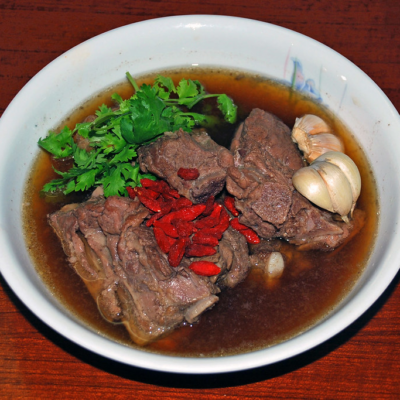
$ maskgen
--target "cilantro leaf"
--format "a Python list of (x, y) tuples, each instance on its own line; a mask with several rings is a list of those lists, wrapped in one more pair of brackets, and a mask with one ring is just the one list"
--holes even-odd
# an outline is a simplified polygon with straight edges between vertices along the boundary
[(137, 155), (136, 151), (137, 145), (128, 145), (123, 147), (123, 148), (119, 153), (115, 155), (115, 157), (110, 160), (110, 164), (115, 164), (119, 162), (126, 162), (135, 158)]
[(115, 93), (111, 95), (111, 98), (119, 104), (123, 103), (124, 100), (122, 98), (118, 93)]
[(108, 133), (103, 137), (98, 145), (103, 151), (106, 155), (110, 153), (122, 151), (121, 150), (126, 146), (127, 142), (122, 138), (121, 138), (114, 134), (110, 133)]
[[(61, 177), (43, 185), (43, 192), (53, 192), (61, 190), (66, 194), (76, 191), (84, 191), (103, 184), (105, 196), (119, 195), (128, 196), (126, 186), (139, 186), (142, 178), (156, 179), (152, 174), (141, 174), (137, 160), (137, 148), (153, 141), (166, 132), (181, 129), (190, 132), (197, 125), (207, 125), (213, 117), (193, 112), (186, 112), (199, 102), (207, 98), (216, 97), (218, 106), (227, 121), (234, 124), (236, 117), (236, 107), (230, 98), (224, 94), (207, 94), (204, 88), (198, 80), (182, 79), (176, 87), (171, 77), (157, 76), (153, 86), (143, 84), (140, 88), (127, 71), (126, 77), (136, 91), (130, 99), (122, 99), (120, 95), (114, 93), (111, 97), (120, 107), (113, 109), (103, 104), (95, 113), (97, 117), (92, 121), (78, 123), (73, 130), (65, 126), (59, 133), (52, 132), (45, 138), (39, 139), (38, 145), (58, 158), (73, 157), (74, 166), (66, 172), (54, 170)], [(78, 140), (75, 144), (75, 135), (79, 135), (89, 143), (86, 149), (79, 148)]]
[(111, 114), (112, 113), (112, 109), (103, 104), (99, 108), (95, 113), (98, 117)]
[(104, 189), (104, 193), (105, 197), (116, 195), (121, 195), (126, 196), (127, 192), (125, 188), (126, 186), (125, 179), (121, 175), (122, 170), (122, 166), (120, 165), (115, 168), (111, 169), (110, 174), (102, 179), (101, 182)]
[(218, 107), (223, 114), (226, 121), (232, 124), (236, 122), (237, 116), (237, 107), (234, 105), (232, 100), (225, 94), (222, 94), (217, 97)]
[(82, 174), (77, 177), (77, 183), (74, 187), (75, 192), (76, 191), (84, 191), (88, 189), (94, 185), (96, 176), (100, 171), (100, 169), (92, 169)]
[(73, 152), (73, 139), (72, 137), (73, 133), (66, 125), (59, 134), (52, 132), (45, 138), (38, 141), (39, 146), (46, 150), (52, 154), (57, 158), (65, 158), (71, 156)]
[(129, 143), (134, 143), (133, 123), (132, 119), (127, 116), (126, 116), (121, 119), (120, 125), (120, 129), (122, 137)]
[(44, 185), (42, 191), (45, 192), (49, 192), (51, 193), (56, 191), (60, 189), (60, 188), (64, 188), (66, 185), (66, 180), (62, 179), (53, 179), (53, 180), (49, 182)]
[(179, 84), (177, 88), (177, 92), (180, 99), (184, 99), (190, 97), (195, 97), (200, 94), (199, 93), (199, 92), (196, 82), (195, 82), (191, 80), (182, 79)]
[(169, 98), (172, 93), (176, 93), (176, 89), (174, 84), (171, 78), (169, 77), (164, 77), (160, 75), (158, 75), (155, 81), (154, 86), (155, 87), (157, 96), (158, 96), (164, 100)]

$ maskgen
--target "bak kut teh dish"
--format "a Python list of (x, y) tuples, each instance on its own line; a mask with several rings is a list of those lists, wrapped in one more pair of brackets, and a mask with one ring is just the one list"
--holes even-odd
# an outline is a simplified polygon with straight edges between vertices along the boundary
[(324, 106), (282, 84), (235, 71), (205, 69), (170, 71), (162, 75), (135, 79), (127, 73), (128, 84), (115, 89), (118, 94), (104, 93), (73, 114), (60, 129), (39, 140), (42, 149), (28, 180), (24, 213), (26, 239), (37, 269), (56, 297), (75, 315), (92, 329), (121, 343), (163, 354), (200, 357), (237, 354), (267, 347), (288, 339), (310, 328), (332, 311), (352, 288), (367, 262), (375, 238), (378, 205), (374, 179), (363, 153), (344, 125)]

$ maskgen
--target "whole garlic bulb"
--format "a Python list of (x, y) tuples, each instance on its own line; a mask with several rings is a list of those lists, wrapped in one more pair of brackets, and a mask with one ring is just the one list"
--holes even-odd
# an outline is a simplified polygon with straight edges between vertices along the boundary
[(345, 153), (331, 151), (323, 154), (312, 162), (310, 166), (302, 168), (295, 172), (292, 178), (293, 184), (297, 191), (313, 203), (322, 208), (340, 215), (344, 221), (348, 222), (348, 214), (352, 214), (361, 190), (361, 179), (359, 171), (354, 162)]
[(294, 126), (292, 130), (292, 140), (298, 144), (299, 148), (303, 153), (304, 157), (308, 162), (312, 162), (321, 155), (329, 151), (337, 151), (344, 152), (344, 147), (342, 141), (333, 133), (331, 128), (326, 123), (323, 119), (315, 115), (308, 114), (296, 119)]

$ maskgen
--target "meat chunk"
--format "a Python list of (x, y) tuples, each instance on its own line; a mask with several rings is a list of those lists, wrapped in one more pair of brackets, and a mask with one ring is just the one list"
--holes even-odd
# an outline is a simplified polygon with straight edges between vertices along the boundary
[(331, 214), (314, 206), (294, 189), (291, 179), (295, 170), (302, 167), (303, 163), (299, 153), (290, 137), (290, 130), (276, 116), (255, 108), (239, 129), (232, 143), (231, 149), (234, 154), (234, 165), (228, 169), (227, 190), (236, 197), (235, 207), (243, 213), (239, 218), (240, 222), (252, 228), (264, 239), (283, 238), (294, 244), (299, 245), (308, 250), (312, 249), (331, 250), (340, 245), (350, 233), (353, 228), (352, 224), (347, 224), (333, 220)]
[[(156, 141), (146, 146), (141, 147), (138, 151), (139, 162), (141, 169), (145, 172), (150, 172), (165, 180), (182, 195), (188, 198), (195, 203), (200, 203), (206, 201), (208, 197), (217, 195), (224, 187), (228, 168), (233, 165), (233, 157), (229, 150), (215, 143), (205, 131), (198, 131), (190, 134), (180, 129), (179, 131), (166, 133)], [(180, 168), (196, 168), (199, 172), (199, 177), (194, 180), (185, 180), (179, 177), (177, 173)]]
[(184, 262), (177, 268), (170, 267), (166, 256), (158, 247), (151, 228), (143, 227), (142, 222), (148, 214), (148, 210), (142, 206), (138, 200), (118, 197), (110, 197), (106, 199), (98, 192), (89, 201), (81, 204), (69, 205), (49, 216), (49, 222), (59, 237), (69, 261), (85, 283), (104, 317), (111, 322), (122, 322), (128, 330), (134, 342), (140, 345), (144, 345), (170, 332), (186, 320), (191, 323), (198, 319), (199, 315), (218, 301), (217, 293), (221, 290), (209, 278), (196, 275)]
[(219, 244), (219, 249), (220, 259), (218, 264), (221, 268), (221, 272), (218, 278), (217, 284), (221, 287), (233, 288), (247, 277), (250, 267), (249, 251), (246, 239), (241, 233), (229, 227), (224, 233), (222, 239)]
[(245, 238), (242, 234), (230, 227), (225, 232), (217, 248), (217, 253), (211, 256), (201, 257), (193, 257), (189, 259), (189, 262), (198, 261), (200, 260), (213, 262), (220, 267), (221, 271), (218, 275), (210, 277), (210, 281), (216, 283), (216, 285), (222, 289), (227, 288), (233, 288), (246, 278), (250, 269), (250, 262), (248, 245)]
[(249, 116), (237, 131), (231, 145), (231, 150), (233, 153), (241, 147), (244, 137), (246, 141), (246, 147), (248, 151), (262, 147), (270, 156), (284, 166), (292, 170), (297, 170), (303, 166), (303, 162), (298, 150), (291, 139), (291, 131), (280, 119), (273, 115), (260, 109), (253, 109)]

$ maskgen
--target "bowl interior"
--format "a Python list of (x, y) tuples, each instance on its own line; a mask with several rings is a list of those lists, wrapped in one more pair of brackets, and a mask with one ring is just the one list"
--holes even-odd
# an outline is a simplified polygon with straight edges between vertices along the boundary
[[(180, 16), (147, 21), (122, 27), (94, 38), (74, 48), (55, 60), (34, 77), (21, 91), (6, 110), (0, 121), (0, 132), (2, 143), (0, 150), (0, 248), (3, 253), (0, 266), (3, 275), (14, 291), (31, 310), (50, 326), (77, 343), (99, 354), (129, 364), (157, 370), (188, 373), (205, 373), (234, 371), (273, 363), (304, 351), (324, 341), (346, 327), (359, 316), (379, 297), (399, 270), (399, 254), (395, 246), (398, 240), (399, 200), (397, 177), (400, 172), (398, 154), (400, 150), (400, 120), (397, 111), (379, 88), (357, 67), (334, 51), (311, 39), (286, 29), (260, 22), (238, 18), (211, 16)], [(161, 356), (127, 348), (97, 335), (72, 317), (50, 294), (37, 275), (25, 248), (21, 220), (21, 202), (25, 180), (33, 159), (37, 153), (37, 140), (61, 122), (71, 111), (97, 93), (120, 82), (127, 70), (134, 76), (154, 71), (197, 65), (201, 67), (216, 66), (252, 72), (294, 85), (299, 82), (292, 80), (294, 68), (301, 68), (300, 80), (308, 81), (310, 95), (317, 96), (349, 127), (367, 155), (377, 181), (381, 211), (379, 229), (375, 247), (366, 270), (348, 297), (330, 317), (302, 335), (274, 347), (256, 352), (232, 357), (233, 363), (226, 358), (196, 359)]]

